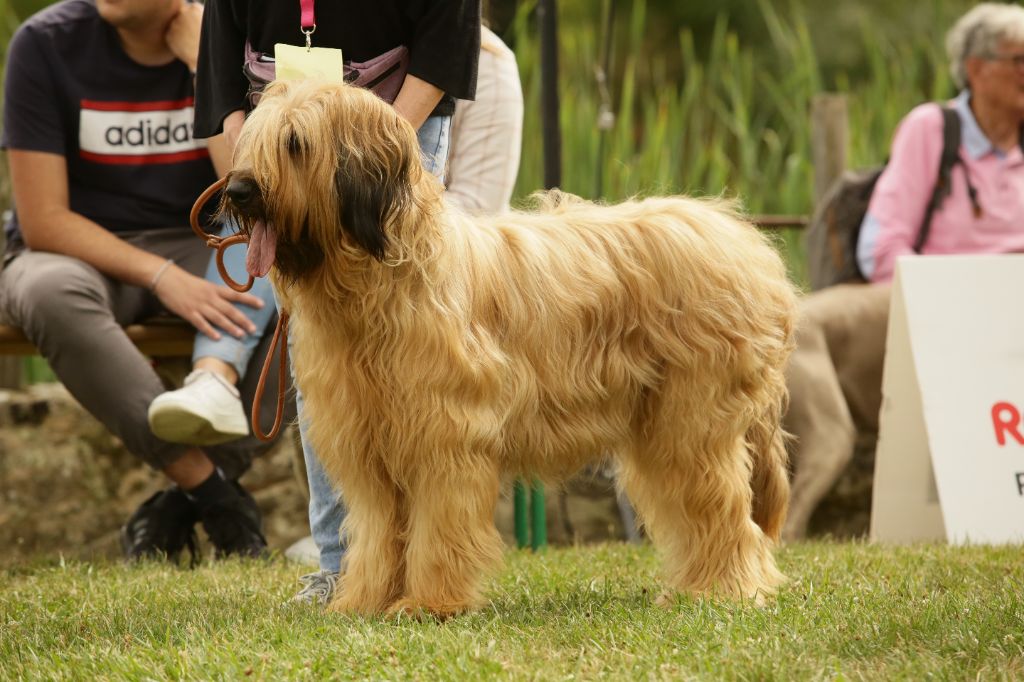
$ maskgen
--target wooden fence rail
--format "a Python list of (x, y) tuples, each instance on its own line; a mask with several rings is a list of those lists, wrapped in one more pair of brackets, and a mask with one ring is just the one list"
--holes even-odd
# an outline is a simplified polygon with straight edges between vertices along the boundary
[(756, 226), (763, 229), (775, 230), (784, 229), (804, 229), (808, 225), (809, 217), (804, 215), (755, 215), (748, 218)]

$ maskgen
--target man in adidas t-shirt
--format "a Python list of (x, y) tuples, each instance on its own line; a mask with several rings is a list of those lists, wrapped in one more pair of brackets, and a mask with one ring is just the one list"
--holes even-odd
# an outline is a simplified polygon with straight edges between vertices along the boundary
[[(121, 326), (170, 311), (211, 336), (219, 335), (214, 326), (238, 336), (253, 326), (231, 303), (261, 305), (258, 299), (203, 280), (210, 252), (188, 227), (189, 212), (196, 197), (215, 180), (214, 163), (222, 164), (222, 142), (195, 139), (192, 134), (194, 81), (203, 7), (180, 0), (64, 0), (34, 15), (19, 28), (11, 42), (7, 61), (1, 146), (8, 151), (15, 208), (14, 216), (5, 227), (6, 245), (0, 277), (0, 317), (24, 330), (74, 397), (123, 441), (130, 451), (167, 475), (172, 485), (144, 502), (122, 531), (127, 556), (176, 555), (185, 547), (194, 547), (194, 525), (201, 521), (218, 554), (258, 555), (265, 549), (259, 511), (252, 497), (236, 483), (262, 445), (252, 437), (204, 450), (158, 440), (149, 430), (146, 408), (164, 388), (148, 360), (130, 343)], [(250, 406), (259, 370), (241, 386), (242, 399)], [(268, 420), (277, 387), (266, 389)]]

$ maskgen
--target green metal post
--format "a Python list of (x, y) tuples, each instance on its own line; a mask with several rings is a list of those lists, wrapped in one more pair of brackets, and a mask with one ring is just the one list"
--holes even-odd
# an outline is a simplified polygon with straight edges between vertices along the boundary
[(526, 488), (521, 479), (517, 479), (514, 483), (513, 497), (514, 515), (514, 527), (517, 544), (519, 548), (525, 548), (529, 543), (528, 533), (529, 517), (529, 510), (527, 504)]
[(545, 495), (543, 484), (536, 479), (531, 486), (531, 511), (532, 523), (531, 546), (534, 551), (547, 546), (546, 520)]

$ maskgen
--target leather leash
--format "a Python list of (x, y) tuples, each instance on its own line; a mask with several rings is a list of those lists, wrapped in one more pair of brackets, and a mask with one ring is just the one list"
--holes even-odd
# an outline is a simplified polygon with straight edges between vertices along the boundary
[[(282, 425), (286, 382), (288, 313), (281, 309), (278, 319), (271, 345), (261, 371), (252, 406), (251, 419), (253, 433), (262, 441), (271, 441), (277, 436)], [(237, 244), (248, 244), (248, 237), (240, 233), (225, 237), (208, 234), (199, 226), (199, 217), (203, 208), (213, 195), (227, 184), (226, 176), (214, 183), (201, 194), (193, 205), (190, 215), (190, 225), (195, 234), (205, 241), (207, 246), (216, 250), (216, 265), (223, 280), (228, 287), (237, 292), (248, 292), (254, 284), (255, 279), (251, 274), (245, 284), (237, 283), (229, 274), (223, 261), (225, 249)], [(265, 383), (275, 354), (280, 344), (280, 352), (278, 399), (273, 427), (268, 434), (264, 434), (260, 428), (259, 411), (265, 388)]]

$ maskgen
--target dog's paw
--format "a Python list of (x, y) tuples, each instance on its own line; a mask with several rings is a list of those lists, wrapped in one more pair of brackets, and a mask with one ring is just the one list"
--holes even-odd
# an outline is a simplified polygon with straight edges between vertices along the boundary
[(670, 609), (676, 606), (679, 602), (679, 597), (678, 593), (668, 590), (664, 590), (654, 599), (654, 605), (664, 609)]
[(398, 620), (406, 618), (419, 621), (433, 620), (443, 622), (466, 611), (466, 608), (446, 607), (430, 607), (413, 601), (407, 598), (403, 598), (391, 605), (387, 610), (386, 614)]
[(670, 590), (665, 590), (654, 600), (654, 604), (658, 607), (666, 609), (672, 609), (689, 600), (712, 600), (742, 604), (759, 608), (767, 606), (768, 600), (766, 593), (758, 591), (749, 596), (739, 596), (713, 591), (703, 591), (688, 593), (682, 593)]
[(334, 597), (327, 605), (325, 609), (327, 613), (334, 613), (346, 615), (369, 617), (375, 616), (385, 612), (385, 605), (368, 600), (359, 600), (350, 595), (343, 593), (337, 593)]
[(342, 599), (334, 598), (325, 606), (325, 612), (347, 615), (357, 614), (359, 612)]
[(386, 612), (387, 615), (397, 620), (409, 619), (419, 621), (428, 620), (431, 614), (423, 607), (415, 604), (410, 600), (406, 599), (400, 599), (389, 607)]

